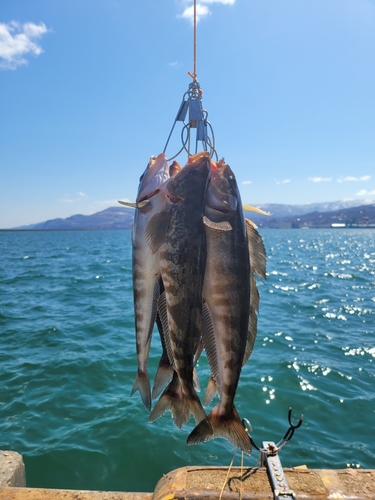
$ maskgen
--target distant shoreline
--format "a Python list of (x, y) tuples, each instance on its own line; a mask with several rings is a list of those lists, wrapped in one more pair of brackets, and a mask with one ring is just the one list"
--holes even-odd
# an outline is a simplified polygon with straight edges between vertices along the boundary
[[(130, 231), (132, 228), (60, 228), (62, 229), (56, 228), (51, 228), (47, 229), (0, 229), (0, 232), (57, 232), (80, 231)], [(369, 226), (347, 226), (333, 227), (329, 226), (299, 227), (273, 227), (263, 226), (259, 225), (257, 229), (272, 230), (308, 230), (323, 229), (338, 230), (349, 229), (353, 230), (358, 229), (371, 229), (375, 230), (375, 225)]]

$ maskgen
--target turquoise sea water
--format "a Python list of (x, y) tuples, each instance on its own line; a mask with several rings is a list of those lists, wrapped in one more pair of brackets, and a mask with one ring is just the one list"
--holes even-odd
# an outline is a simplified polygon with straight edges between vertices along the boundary
[[(148, 415), (138, 393), (130, 398), (136, 367), (132, 292), (130, 231), (66, 231), (60, 232), (0, 232), (0, 449), (16, 450), (24, 456), (28, 486), (39, 487), (135, 491), (152, 491), (157, 481), (168, 471), (187, 465), (229, 465), (235, 449), (224, 440), (219, 439), (195, 446), (186, 446), (186, 439), (193, 426), (193, 419), (181, 431), (175, 427), (168, 413), (152, 424), (147, 422)], [(375, 467), (375, 233), (371, 230), (262, 230), (268, 256), (267, 281), (258, 283), (260, 294), (258, 336), (252, 356), (242, 372), (236, 402), (239, 414), (252, 422), (254, 439), (259, 445), (264, 440), (278, 441), (287, 429), (287, 410), (292, 405), (295, 421), (302, 412), (305, 418), (302, 426), (279, 456), (284, 466), (306, 465), (311, 468)], [(155, 373), (160, 353), (159, 336), (154, 335), (150, 358), (150, 375)], [(205, 357), (199, 361), (198, 372), (204, 392), (209, 373)], [(254, 466), (259, 454), (255, 451), (244, 463)]]

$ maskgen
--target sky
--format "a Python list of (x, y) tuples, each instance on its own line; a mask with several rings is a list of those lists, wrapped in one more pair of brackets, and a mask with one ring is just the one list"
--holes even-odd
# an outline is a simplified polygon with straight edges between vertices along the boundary
[[(0, 228), (11, 228), (80, 213), (88, 215), (116, 205), (118, 199), (135, 201), (139, 179), (151, 156), (162, 152), (184, 94), (192, 80), (188, 73), (193, 71), (193, 45), (192, 0), (3, 0), (0, 4)], [(244, 204), (272, 203), (301, 204), (342, 200), (375, 200), (375, 0), (197, 0), (197, 78), (203, 91), (202, 102), (214, 131), (217, 155), (225, 159), (235, 173)], [(173, 156), (180, 148), (180, 129), (176, 127), (166, 155)], [(176, 159), (184, 165), (187, 158), (181, 155)]]

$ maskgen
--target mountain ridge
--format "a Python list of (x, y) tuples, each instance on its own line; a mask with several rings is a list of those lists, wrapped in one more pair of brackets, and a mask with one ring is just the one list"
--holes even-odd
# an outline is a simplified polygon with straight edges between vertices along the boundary
[[(333, 202), (298, 205), (276, 204), (257, 204), (256, 207), (271, 213), (271, 216), (265, 216), (255, 212), (245, 211), (245, 216), (255, 222), (259, 227), (270, 228), (309, 227), (329, 227), (333, 224), (357, 224), (361, 222), (370, 225), (375, 224), (375, 201), (367, 202), (363, 200), (343, 200)], [(134, 209), (121, 206), (116, 207), (110, 207), (102, 211), (89, 215), (78, 214), (65, 218), (57, 218), (34, 224), (11, 228), (15, 230), (70, 230), (75, 229), (80, 230), (125, 229), (131, 229), (134, 216)]]

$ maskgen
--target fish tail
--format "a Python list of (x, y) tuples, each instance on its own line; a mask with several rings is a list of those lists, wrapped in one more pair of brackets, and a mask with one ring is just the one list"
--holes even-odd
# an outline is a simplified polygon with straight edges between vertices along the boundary
[(200, 403), (198, 396), (193, 399), (185, 395), (181, 389), (181, 385), (175, 372), (174, 373), (173, 379), (163, 393), (150, 414), (148, 421), (152, 422), (159, 418), (167, 411), (171, 411), (174, 422), (177, 427), (180, 428), (189, 421), (190, 415), (191, 413), (194, 417), (197, 424), (206, 417), (206, 415)]
[(141, 395), (142, 401), (147, 410), (150, 411), (151, 409), (151, 392), (149, 378), (147, 372), (138, 371), (133, 387), (131, 394), (131, 397), (135, 392), (139, 391)]
[(236, 447), (245, 452), (251, 455), (252, 448), (248, 434), (244, 427), (234, 406), (231, 415), (227, 416), (220, 416), (218, 413), (218, 404), (211, 412), (206, 419), (200, 422), (193, 430), (188, 437), (187, 442), (188, 445), (201, 443), (215, 438), (222, 437), (226, 439)]
[(167, 388), (166, 388), (150, 414), (148, 420), (149, 422), (153, 422), (162, 416), (165, 412), (169, 411), (172, 413), (172, 417), (175, 424), (179, 429), (188, 422), (190, 415), (189, 408), (181, 394), (178, 394), (171, 385), (173, 384), (173, 380)]

